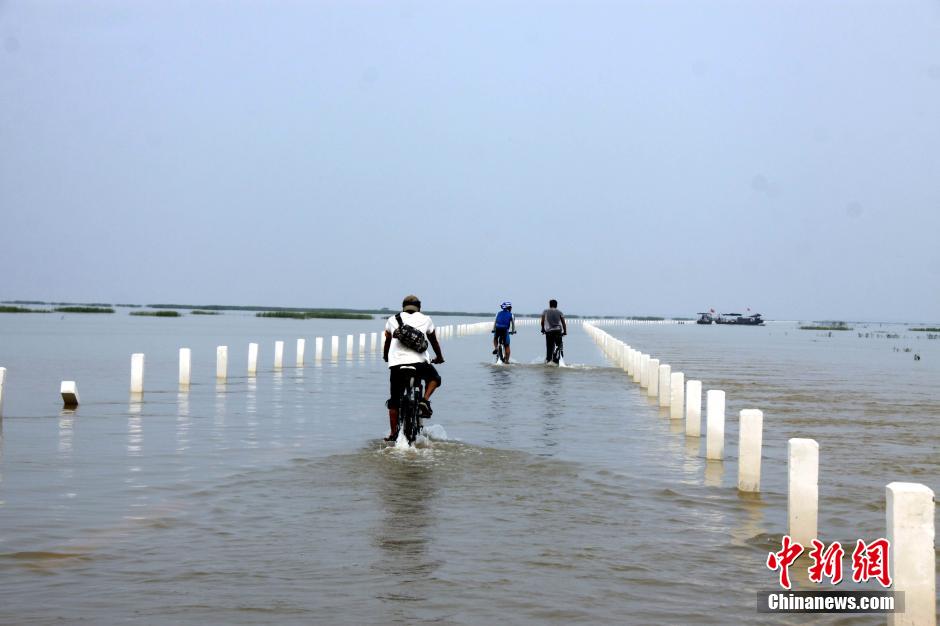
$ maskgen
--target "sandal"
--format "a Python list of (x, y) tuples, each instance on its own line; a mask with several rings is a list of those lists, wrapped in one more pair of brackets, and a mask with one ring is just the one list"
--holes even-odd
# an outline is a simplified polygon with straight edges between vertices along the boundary
[(426, 419), (430, 418), (433, 412), (431, 408), (429, 400), (421, 400), (418, 404), (419, 416)]

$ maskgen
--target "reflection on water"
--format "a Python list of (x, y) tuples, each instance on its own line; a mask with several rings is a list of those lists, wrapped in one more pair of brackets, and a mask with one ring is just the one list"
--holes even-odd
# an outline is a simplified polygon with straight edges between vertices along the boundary
[(693, 482), (697, 482), (702, 462), (700, 457), (701, 439), (696, 437), (684, 437), (684, 453), (682, 467), (684, 478), (684, 482), (688, 483)]
[(719, 460), (713, 460), (705, 459), (704, 480), (704, 485), (710, 487), (719, 487), (721, 486), (724, 469), (724, 462)]
[(434, 522), (431, 502), (437, 491), (434, 479), (436, 469), (386, 454), (375, 477), (382, 514), (378, 524), (373, 530), (373, 542), (380, 551), (380, 557), (374, 569), (386, 575), (391, 575), (396, 582), (393, 586), (394, 592), (385, 594), (384, 598), (398, 604), (426, 600), (428, 590), (423, 583), (431, 576), (439, 564), (430, 557), (429, 542), (429, 530)]
[(189, 392), (181, 392), (177, 394), (177, 418), (176, 439), (177, 443), (176, 450), (178, 454), (183, 454), (189, 447), (189, 431), (191, 426)]
[(270, 422), (269, 429), (272, 436), (272, 443), (276, 445), (280, 445), (280, 438), (282, 434), (282, 421), (284, 406), (283, 401), (284, 373), (279, 371), (272, 376), (272, 390)]
[(136, 412), (132, 409), (128, 418), (128, 429), (127, 452), (128, 456), (133, 457), (139, 457), (142, 453), (143, 436), (142, 421), (139, 410)]
[(737, 523), (732, 526), (732, 538), (739, 545), (747, 545), (756, 537), (766, 534), (767, 530), (764, 526), (764, 518), (763, 514), (765, 505), (759, 493), (737, 492), (740, 503), (741, 514), (737, 516)]
[(62, 410), (59, 419), (59, 439), (58, 450), (61, 455), (66, 458), (71, 455), (73, 442), (74, 410)]
[(1, 414), (0, 417), (0, 507), (3, 507), (5, 503), (3, 493), (3, 472), (4, 450), (4, 437), (3, 428), (4, 420)]
[(253, 377), (246, 380), (246, 418), (247, 432), (246, 445), (253, 448), (258, 446), (258, 435), (257, 431), (258, 427), (257, 400), (257, 379)]
[(560, 405), (563, 401), (562, 383), (563, 385), (564, 375), (558, 367), (544, 367), (539, 369), (542, 375), (540, 380), (541, 384), (540, 412), (542, 416), (540, 441), (544, 450), (538, 454), (550, 457), (553, 453), (552, 448), (558, 447), (559, 429), (561, 424), (564, 407)]

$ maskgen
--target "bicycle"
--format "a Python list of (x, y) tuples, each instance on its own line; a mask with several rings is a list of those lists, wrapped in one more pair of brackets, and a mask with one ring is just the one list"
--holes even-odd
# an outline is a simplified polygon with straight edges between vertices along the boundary
[(419, 412), (419, 402), (424, 398), (424, 384), (422, 379), (416, 376), (417, 372), (416, 367), (405, 365), (400, 367), (398, 375), (409, 377), (408, 382), (398, 400), (398, 417), (399, 427), (404, 433), (409, 445), (413, 445), (417, 437), (423, 429)]
[[(505, 356), (506, 352), (506, 333), (497, 333), (494, 329), (493, 333), (496, 334), (496, 340), (497, 344), (496, 351), (497, 363), (509, 363)], [(515, 334), (515, 331), (509, 331), (509, 334)]]
[(563, 334), (559, 331), (556, 338), (554, 338), (552, 351), (551, 362), (557, 365), (563, 360), (564, 353), (563, 352), (563, 339), (562, 341)]

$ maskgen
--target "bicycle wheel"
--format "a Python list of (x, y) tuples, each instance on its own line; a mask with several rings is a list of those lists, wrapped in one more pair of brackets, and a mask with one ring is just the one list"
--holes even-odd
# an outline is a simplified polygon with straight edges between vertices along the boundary
[(497, 341), (497, 358), (498, 362), (506, 363), (505, 354), (505, 345), (504, 341), (501, 336)]
[(420, 429), (420, 425), (418, 415), (418, 403), (421, 398), (421, 389), (420, 385), (415, 385), (413, 378), (405, 394), (407, 401), (402, 403), (408, 407), (406, 411), (400, 413), (400, 417), (405, 436), (409, 444), (413, 444), (417, 436)]

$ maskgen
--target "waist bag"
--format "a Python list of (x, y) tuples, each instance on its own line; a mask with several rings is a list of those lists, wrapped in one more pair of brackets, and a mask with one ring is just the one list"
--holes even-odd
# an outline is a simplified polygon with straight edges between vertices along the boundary
[(428, 342), (423, 332), (412, 326), (404, 323), (399, 312), (394, 316), (400, 327), (393, 332), (393, 337), (397, 338), (402, 345), (409, 349), (419, 353), (425, 352), (428, 347)]

